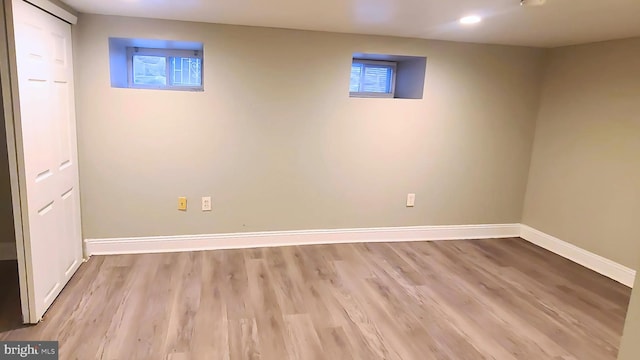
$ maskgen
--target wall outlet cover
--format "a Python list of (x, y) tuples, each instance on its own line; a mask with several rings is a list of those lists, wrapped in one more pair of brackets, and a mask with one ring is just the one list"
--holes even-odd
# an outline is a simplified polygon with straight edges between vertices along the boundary
[(212, 210), (212, 206), (211, 197), (202, 197), (201, 204), (202, 211), (210, 211)]
[(187, 210), (187, 198), (185, 197), (179, 197), (178, 200), (178, 210), (185, 211)]

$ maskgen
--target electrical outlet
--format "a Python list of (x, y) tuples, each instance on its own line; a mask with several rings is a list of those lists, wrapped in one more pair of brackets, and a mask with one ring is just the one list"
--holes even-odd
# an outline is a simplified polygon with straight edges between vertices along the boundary
[(416, 195), (413, 193), (411, 193), (407, 195), (407, 199), (406, 204), (407, 207), (414, 207), (415, 205), (415, 201)]
[(186, 211), (187, 209), (187, 198), (185, 197), (179, 197), (178, 200), (178, 210)]
[(202, 207), (202, 211), (211, 211), (212, 209), (211, 197), (202, 197), (201, 202), (202, 200), (201, 207)]

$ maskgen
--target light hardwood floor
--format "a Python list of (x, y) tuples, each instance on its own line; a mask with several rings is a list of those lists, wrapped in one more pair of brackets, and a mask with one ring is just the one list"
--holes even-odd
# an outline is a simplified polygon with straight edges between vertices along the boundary
[(486, 359), (553, 359), (604, 360), (616, 358), (630, 292), (628, 288), (519, 239), (330, 245), (202, 252), (92, 257), (77, 273), (39, 325), (0, 333), (0, 340), (60, 340), (61, 359), (260, 359), (273, 360), (296, 359), (439, 359), (469, 360)]

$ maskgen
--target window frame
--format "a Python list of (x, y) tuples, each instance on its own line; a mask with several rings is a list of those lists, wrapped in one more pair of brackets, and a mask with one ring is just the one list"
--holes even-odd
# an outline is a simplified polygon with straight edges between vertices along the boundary
[[(127, 47), (127, 65), (128, 87), (136, 89), (146, 89), (184, 91), (204, 91), (204, 62), (202, 50), (167, 49), (136, 47)], [(146, 56), (150, 56), (165, 57), (167, 85), (157, 85), (135, 84), (133, 78), (133, 55)], [(171, 62), (171, 57), (197, 58), (201, 61), (200, 76), (201, 84), (198, 86), (192, 86), (172, 85)]]
[[(389, 61), (376, 60), (353, 58), (351, 65), (356, 64), (363, 64), (363, 75), (364, 73), (364, 69), (369, 65), (374, 66), (372, 65), (390, 67), (392, 71), (391, 82), (390, 86), (391, 90), (391, 93), (367, 92), (349, 92), (350, 97), (369, 98), (394, 98), (395, 94), (397, 67), (397, 62)], [(361, 82), (364, 77), (365, 76), (361, 76)]]

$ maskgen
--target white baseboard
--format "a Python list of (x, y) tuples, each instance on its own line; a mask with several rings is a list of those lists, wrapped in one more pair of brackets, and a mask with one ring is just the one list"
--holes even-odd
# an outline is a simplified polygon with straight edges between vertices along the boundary
[(636, 271), (627, 267), (583, 249), (523, 224), (521, 226), (521, 237), (526, 240), (534, 244), (599, 273), (629, 287), (633, 287)]
[(391, 242), (478, 239), (520, 237), (520, 224), (483, 224), (479, 225), (430, 226), (371, 228), (344, 229), (326, 230), (282, 231), (196, 235), (92, 239), (85, 239), (86, 251), (86, 256), (100, 255), (151, 253), (249, 248), (320, 244), (375, 242)]
[(16, 244), (12, 242), (8, 243), (0, 243), (0, 261), (9, 260), (17, 260)]
[(85, 239), (86, 256), (99, 255), (154, 253), (249, 248), (321, 244), (376, 242), (396, 242), (503, 238), (520, 237), (532, 243), (577, 263), (630, 287), (633, 287), (636, 271), (523, 224), (483, 224), (475, 225), (425, 226), (372, 228), (320, 230), (281, 231), (213, 234), (168, 236)]

